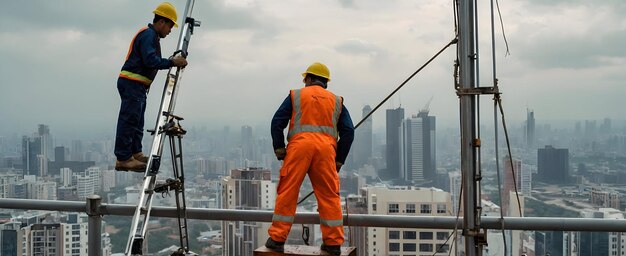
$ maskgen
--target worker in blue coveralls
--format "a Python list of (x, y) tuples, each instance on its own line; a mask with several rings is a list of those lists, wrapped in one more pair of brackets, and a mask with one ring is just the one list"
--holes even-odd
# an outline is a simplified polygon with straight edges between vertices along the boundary
[(184, 57), (179, 56), (168, 59), (161, 57), (160, 38), (165, 38), (171, 31), (173, 27), (177, 27), (177, 13), (175, 8), (172, 4), (165, 2), (157, 6), (153, 12), (154, 16), (153, 23), (139, 30), (131, 42), (126, 58), (118, 78), (117, 86), (121, 99), (121, 105), (118, 118), (114, 153), (117, 159), (115, 169), (121, 171), (133, 171), (144, 172), (149, 158), (142, 153), (142, 142), (144, 123), (144, 116), (148, 89), (159, 70), (174, 67), (184, 67), (188, 64)]

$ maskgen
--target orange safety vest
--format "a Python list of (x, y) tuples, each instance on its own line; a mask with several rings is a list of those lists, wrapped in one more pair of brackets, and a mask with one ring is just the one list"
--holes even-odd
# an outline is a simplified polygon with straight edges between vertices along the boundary
[[(119, 77), (139, 82), (146, 86), (150, 86), (152, 82), (152, 80), (140, 74), (134, 73), (126, 70), (122, 70), (120, 73)], [(125, 60), (129, 60), (128, 59), (133, 49), (135, 38), (142, 32), (149, 28), (147, 27), (143, 27), (135, 35), (130, 43), (129, 49)]]
[(291, 90), (290, 92), (293, 109), (291, 119), (289, 123), (289, 130), (287, 138), (288, 141), (296, 135), (303, 132), (321, 133), (330, 136), (336, 141), (338, 137), (337, 125), (342, 108), (342, 98), (333, 94), (320, 86), (308, 86), (301, 89)]

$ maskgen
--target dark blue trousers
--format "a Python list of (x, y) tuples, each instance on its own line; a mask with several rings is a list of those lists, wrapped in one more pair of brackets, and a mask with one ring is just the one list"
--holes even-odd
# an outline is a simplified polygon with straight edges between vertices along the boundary
[(121, 99), (121, 105), (118, 118), (114, 153), (119, 161), (129, 160), (132, 154), (142, 152), (142, 143), (144, 124), (144, 115), (146, 107), (147, 91), (143, 84), (138, 82), (118, 77), (117, 86)]

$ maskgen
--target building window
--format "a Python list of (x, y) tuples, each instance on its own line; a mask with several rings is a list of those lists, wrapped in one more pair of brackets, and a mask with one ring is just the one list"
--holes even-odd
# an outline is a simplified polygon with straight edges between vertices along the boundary
[(393, 251), (396, 252), (400, 251), (400, 244), (398, 243), (389, 243), (389, 251)]
[(414, 243), (403, 243), (403, 251), (408, 252), (415, 252), (416, 250), (416, 244)]
[(422, 214), (426, 213), (430, 214), (431, 212), (431, 205), (429, 204), (421, 204), (420, 207), (420, 213), (422, 213)]
[(403, 234), (403, 239), (416, 239), (416, 231), (404, 231)]
[(437, 253), (445, 253), (449, 251), (449, 245), (447, 244), (438, 244), (436, 245), (437, 247)]
[(437, 239), (438, 240), (446, 240), (448, 237), (448, 232), (438, 232), (436, 233)]
[(373, 211), (377, 211), (377, 206), (376, 208), (377, 205), (376, 204), (372, 204), (372, 209)]
[(400, 231), (390, 231), (388, 232), (389, 238), (390, 239), (400, 239)]
[(433, 250), (433, 246), (432, 244), (420, 243), (419, 246), (419, 251), (422, 252), (432, 252)]
[(399, 213), (399, 204), (395, 203), (391, 203), (393, 204), (389, 204), (388, 213)]
[(447, 212), (447, 208), (445, 204), (437, 204), (437, 213), (445, 213)]
[(415, 213), (416, 211), (416, 209), (415, 204), (406, 204), (406, 213)]
[(419, 238), (423, 240), (432, 240), (433, 238), (433, 232), (420, 232), (419, 234)]

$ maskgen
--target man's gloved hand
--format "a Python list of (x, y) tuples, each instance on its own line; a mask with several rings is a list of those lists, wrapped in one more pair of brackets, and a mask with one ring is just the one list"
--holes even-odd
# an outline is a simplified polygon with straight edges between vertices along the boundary
[(182, 68), (186, 67), (188, 63), (187, 62), (185, 58), (181, 56), (177, 56), (173, 58), (172, 59), (173, 65), (177, 67), (182, 67)]
[(278, 160), (284, 160), (284, 159), (286, 155), (286, 149), (284, 148), (277, 148), (279, 149), (275, 149), (275, 154)]
[(343, 165), (343, 163), (337, 162), (336, 163), (336, 169), (338, 173)]

